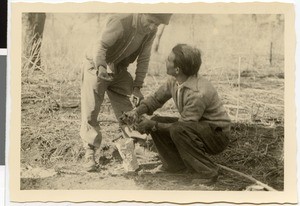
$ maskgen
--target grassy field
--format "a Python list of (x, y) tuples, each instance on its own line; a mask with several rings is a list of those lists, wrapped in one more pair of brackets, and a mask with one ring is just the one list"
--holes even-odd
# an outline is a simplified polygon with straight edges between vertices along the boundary
[[(283, 154), (284, 136), (284, 79), (283, 30), (284, 26), (282, 16), (278, 15), (174, 15), (170, 23), (166, 28), (162, 37), (158, 53), (152, 54), (149, 70), (142, 92), (147, 95), (153, 92), (166, 78), (164, 59), (176, 43), (187, 43), (195, 45), (202, 50), (203, 62), (200, 73), (212, 82), (216, 87), (233, 122), (231, 143), (228, 149), (219, 155), (212, 157), (216, 162), (249, 175), (279, 190), (284, 190), (284, 158)], [(47, 14), (43, 41), (41, 51), (37, 51), (42, 61), (41, 68), (29, 67), (30, 56), (26, 57), (25, 53), (28, 43), (24, 41), (24, 56), (22, 60), (22, 113), (21, 145), (22, 189), (59, 189), (64, 188), (71, 189), (78, 188), (81, 183), (75, 181), (81, 173), (77, 173), (84, 154), (79, 134), (80, 122), (80, 72), (86, 51), (101, 32), (106, 15), (86, 14)], [(89, 179), (105, 178), (109, 176), (107, 186), (92, 185), (85, 184), (86, 188), (112, 188), (116, 180), (128, 181), (121, 175), (111, 175), (109, 168), (116, 168), (120, 163), (111, 140), (119, 136), (119, 130), (108, 99), (106, 98), (101, 109), (99, 121), (103, 130), (104, 142), (98, 155), (98, 159), (103, 163), (102, 172), (94, 175), (89, 175)], [(244, 190), (252, 183), (244, 178), (235, 175), (224, 170), (218, 182), (211, 188), (200, 187), (196, 183), (190, 184), (180, 181), (177, 177), (151, 176), (145, 178), (149, 182), (137, 188), (141, 189), (170, 189), (215, 190)], [(34, 168), (53, 169), (61, 175), (42, 179), (28, 175)], [(174, 103), (170, 101), (156, 114), (172, 116), (178, 115)], [(141, 154), (143, 162), (147, 156), (152, 160), (157, 160), (157, 155), (147, 149)], [(77, 171), (73, 177), (64, 176), (61, 168), (70, 171)], [(179, 184), (158, 184), (159, 181), (173, 179)], [(72, 185), (59, 183), (62, 179), (66, 182), (71, 180), (76, 182)], [(128, 70), (134, 75), (135, 65), (131, 65)], [(137, 182), (146, 177), (130, 177)], [(80, 182), (85, 182), (89, 180), (84, 179)]]

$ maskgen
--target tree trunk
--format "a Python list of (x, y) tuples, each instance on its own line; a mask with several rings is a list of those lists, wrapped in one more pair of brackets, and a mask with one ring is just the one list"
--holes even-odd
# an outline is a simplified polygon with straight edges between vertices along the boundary
[(24, 22), (25, 30), (25, 44), (24, 42), (25, 50), (25, 56), (28, 61), (29, 68), (33, 67), (35, 69), (40, 69), (41, 62), (40, 53), (45, 22), (46, 18), (46, 14), (44, 13), (25, 13), (23, 17), (24, 19), (23, 24)]
[(165, 27), (165, 25), (161, 25), (158, 29), (155, 40), (154, 39), (154, 43), (153, 50), (156, 52), (158, 52), (160, 41), (161, 38)]

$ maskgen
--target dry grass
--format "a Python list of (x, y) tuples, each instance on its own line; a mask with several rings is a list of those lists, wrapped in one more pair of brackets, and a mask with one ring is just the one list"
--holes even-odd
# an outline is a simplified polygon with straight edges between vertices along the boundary
[[(213, 157), (217, 162), (250, 175), (261, 181), (269, 184), (277, 189), (282, 190), (284, 185), (283, 178), (284, 172), (283, 168), (284, 162), (283, 152), (284, 134), (284, 85), (283, 66), (284, 60), (278, 51), (273, 60), (273, 65), (269, 64), (267, 55), (260, 55), (261, 50), (249, 49), (248, 53), (242, 52), (240, 47), (235, 53), (232, 45), (240, 43), (238, 38), (233, 42), (229, 43), (225, 41), (222, 45), (213, 44), (208, 52), (209, 45), (203, 47), (205, 52), (203, 56), (204, 62), (201, 73), (215, 85), (223, 101), (226, 108), (234, 123), (230, 147), (220, 155)], [(77, 34), (73, 26), (72, 32), (67, 33), (69, 37), (59, 39), (55, 31), (45, 30), (45, 34), (41, 52), (36, 49), (41, 42), (40, 40), (32, 47), (29, 55), (24, 54), (22, 61), (22, 98), (21, 161), (22, 165), (35, 165), (52, 167), (58, 164), (72, 162), (77, 162), (81, 160), (84, 154), (79, 136), (80, 120), (80, 71), (84, 57), (84, 46), (88, 41), (89, 34), (83, 33), (81, 28)], [(149, 72), (142, 92), (146, 95), (153, 93), (166, 78), (164, 63), (164, 59), (171, 40), (163, 39), (161, 44), (166, 46), (160, 49), (160, 54), (152, 54)], [(118, 136), (117, 123), (111, 109), (108, 98), (106, 98), (101, 110), (101, 117), (100, 124), (103, 129), (104, 142), (103, 147), (110, 144), (112, 139)], [(156, 112), (162, 115), (178, 115), (172, 101), (168, 101), (164, 107)], [(226, 184), (239, 189), (233, 180), (238, 177), (232, 176), (232, 180), (221, 180), (220, 188)], [(34, 55), (42, 59), (42, 65), (37, 68), (32, 60)], [(87, 27), (95, 24), (92, 17), (85, 25)], [(222, 56), (223, 51), (226, 47), (232, 53)], [(130, 65), (129, 71), (134, 75), (134, 65)], [(201, 45), (202, 40), (194, 39), (194, 43)], [(218, 33), (217, 42), (225, 36)], [(49, 24), (55, 25), (53, 18)], [(173, 21), (174, 26), (170, 26), (169, 31), (176, 26)], [(185, 34), (179, 33), (178, 39)], [(209, 21), (207, 21), (205, 25), (209, 27)], [(46, 25), (46, 28), (51, 28), (51, 25)], [(232, 42), (235, 36), (230, 36)], [(200, 20), (205, 22), (205, 17)], [(177, 23), (180, 27), (184, 25)]]

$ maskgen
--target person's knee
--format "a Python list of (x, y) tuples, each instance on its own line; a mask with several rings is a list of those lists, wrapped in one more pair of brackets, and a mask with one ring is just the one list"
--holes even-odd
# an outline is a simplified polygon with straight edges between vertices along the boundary
[(85, 146), (89, 145), (89, 144), (94, 146), (95, 148), (99, 148), (102, 141), (102, 134), (99, 126), (95, 126), (95, 127), (89, 125), (83, 124), (81, 125), (80, 134), (81, 138), (83, 141)]
[(178, 121), (178, 118), (166, 116), (162, 116), (156, 115), (152, 117), (151, 120), (156, 121), (162, 123), (174, 123)]
[(175, 139), (179, 139), (177, 138), (181, 137), (185, 130), (184, 126), (179, 122), (175, 122), (177, 123), (173, 123), (170, 127), (170, 135), (173, 140)]
[(159, 121), (163, 118), (160, 116), (156, 115), (150, 118), (152, 119), (150, 120), (154, 121), (161, 122)]

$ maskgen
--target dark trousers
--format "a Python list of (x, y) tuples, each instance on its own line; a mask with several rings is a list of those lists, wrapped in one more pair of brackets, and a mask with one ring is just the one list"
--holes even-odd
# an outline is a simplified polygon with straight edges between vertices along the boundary
[(151, 132), (152, 139), (158, 151), (162, 161), (167, 170), (171, 172), (174, 172), (186, 169), (199, 173), (204, 178), (212, 178), (218, 175), (218, 167), (204, 153), (213, 154), (217, 154), (223, 151), (227, 146), (229, 142), (228, 135), (219, 128), (214, 128), (209, 124), (205, 122), (178, 122), (178, 118), (156, 116), (151, 119), (163, 123), (172, 123), (171, 127), (166, 131), (161, 131)]

